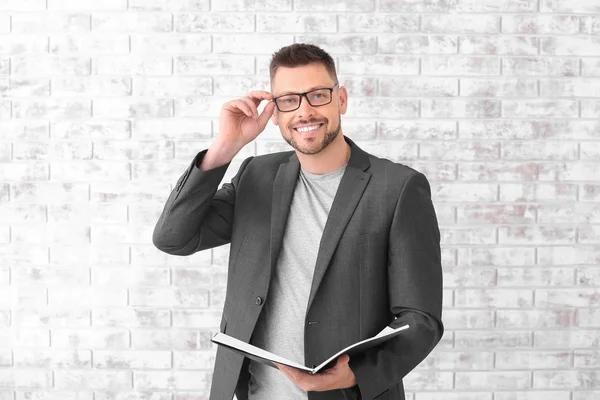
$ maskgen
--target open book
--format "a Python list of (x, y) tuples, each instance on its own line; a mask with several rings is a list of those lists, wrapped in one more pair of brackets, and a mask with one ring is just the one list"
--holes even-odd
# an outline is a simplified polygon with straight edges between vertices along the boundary
[(354, 355), (376, 346), (390, 339), (409, 327), (409, 325), (404, 325), (397, 328), (386, 327), (377, 335), (353, 344), (341, 350), (330, 357), (319, 365), (312, 368), (304, 366), (252, 345), (220, 332), (213, 337), (211, 341), (237, 352), (255, 361), (277, 368), (274, 362), (296, 368), (307, 372), (311, 374), (315, 374), (334, 365), (338, 357), (343, 354)]

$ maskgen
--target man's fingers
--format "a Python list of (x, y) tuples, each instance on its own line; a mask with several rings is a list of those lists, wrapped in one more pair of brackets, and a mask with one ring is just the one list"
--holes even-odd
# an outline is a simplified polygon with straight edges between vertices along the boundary
[(254, 117), (254, 119), (258, 119), (258, 114), (257, 105), (248, 97), (243, 97), (245, 98), (241, 98), (240, 101), (244, 102), (252, 112), (252, 117)]
[(236, 100), (234, 100), (229, 103), (231, 107), (232, 108), (236, 108), (240, 110), (249, 117), (251, 118), (253, 117), (253, 113), (249, 105), (245, 102), (240, 99)]
[(271, 93), (264, 91), (252, 91), (248, 93), (247, 97), (253, 101), (255, 105), (256, 106), (257, 106), (264, 100), (270, 100), (274, 97)]
[(265, 107), (260, 115), (258, 119), (258, 123), (260, 128), (263, 129), (265, 128), (269, 120), (273, 114), (275, 107), (275, 103), (273, 102), (269, 102)]

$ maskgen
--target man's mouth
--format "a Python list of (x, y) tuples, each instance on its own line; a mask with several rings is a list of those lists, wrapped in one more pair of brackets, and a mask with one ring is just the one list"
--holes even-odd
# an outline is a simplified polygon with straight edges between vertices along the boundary
[(310, 124), (298, 126), (293, 128), (294, 129), (299, 132), (302, 133), (307, 133), (312, 132), (318, 129), (322, 126), (324, 125), (324, 123), (320, 123), (318, 124)]

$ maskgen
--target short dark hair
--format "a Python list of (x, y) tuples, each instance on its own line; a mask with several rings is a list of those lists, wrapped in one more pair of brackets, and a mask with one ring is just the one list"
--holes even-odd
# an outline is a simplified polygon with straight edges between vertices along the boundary
[(269, 69), (271, 82), (272, 82), (279, 67), (286, 67), (291, 68), (315, 63), (319, 63), (325, 66), (327, 71), (333, 80), (337, 83), (338, 81), (334, 60), (326, 51), (315, 45), (301, 43), (297, 43), (282, 48), (273, 54), (270, 63)]

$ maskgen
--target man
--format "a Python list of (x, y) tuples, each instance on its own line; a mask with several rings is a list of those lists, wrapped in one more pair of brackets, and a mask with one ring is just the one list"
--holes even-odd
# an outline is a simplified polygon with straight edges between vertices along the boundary
[[(307, 366), (316, 365), (344, 347), (377, 334), (387, 326), (396, 327), (407, 324), (411, 327), (382, 345), (357, 356), (340, 355), (334, 367), (314, 376), (282, 365), (275, 369), (249, 360), (223, 347), (217, 350), (210, 400), (232, 399), (234, 392), (239, 400), (312, 399), (404, 399), (403, 377), (424, 359), (438, 343), (444, 330), (441, 320), (442, 286), (439, 231), (426, 177), (415, 169), (367, 154), (341, 132), (341, 114), (346, 114), (348, 93), (339, 85), (332, 57), (314, 45), (295, 44), (276, 51), (270, 63), (271, 92), (257, 91), (222, 105), (218, 135), (208, 150), (201, 151), (178, 181), (155, 227), (153, 242), (161, 250), (174, 255), (186, 255), (231, 242), (226, 297), (220, 329), (227, 334)], [(246, 158), (232, 181), (217, 189), (232, 158), (264, 130), (270, 118), (294, 150)], [(256, 109), (264, 99), (269, 101), (260, 115)]]

